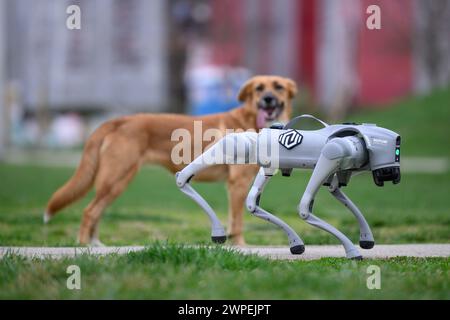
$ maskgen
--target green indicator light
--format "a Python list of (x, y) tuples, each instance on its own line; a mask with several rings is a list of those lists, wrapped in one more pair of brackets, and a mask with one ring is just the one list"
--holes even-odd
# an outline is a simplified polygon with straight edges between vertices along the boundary
[(396, 149), (395, 153), (397, 156), (400, 155), (400, 150), (398, 149)]

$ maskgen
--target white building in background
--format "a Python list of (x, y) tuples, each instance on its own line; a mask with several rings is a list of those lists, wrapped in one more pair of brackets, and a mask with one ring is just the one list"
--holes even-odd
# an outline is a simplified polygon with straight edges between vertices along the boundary
[[(137, 0), (121, 1), (99, 0), (75, 0), (71, 1), (55, 0), (6, 0), (0, 1), (7, 16), (6, 22), (8, 33), (7, 53), (8, 67), (6, 72), (8, 80), (19, 84), (24, 106), (31, 111), (44, 104), (53, 110), (110, 110), (127, 112), (136, 111), (146, 111), (151, 112), (164, 110), (168, 104), (167, 45), (166, 0)], [(69, 30), (66, 26), (67, 6), (77, 4), (81, 9), (81, 30)]]

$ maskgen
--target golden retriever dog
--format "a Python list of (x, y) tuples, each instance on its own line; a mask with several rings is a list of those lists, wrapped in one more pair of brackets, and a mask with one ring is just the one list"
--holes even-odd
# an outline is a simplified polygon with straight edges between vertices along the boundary
[[(138, 114), (116, 118), (106, 122), (94, 131), (85, 144), (81, 160), (77, 169), (72, 177), (54, 193), (48, 203), (44, 218), (45, 224), (59, 211), (86, 195), (91, 188), (95, 187), (95, 197), (84, 210), (78, 240), (81, 245), (102, 245), (98, 236), (98, 225), (103, 212), (126, 188), (143, 164), (159, 164), (174, 173), (185, 167), (187, 163), (175, 164), (171, 157), (172, 152), (177, 143), (171, 138), (174, 130), (182, 128), (194, 133), (194, 121), (201, 121), (203, 131), (214, 127), (224, 135), (227, 129), (240, 130), (258, 130), (269, 125), (274, 121), (287, 122), (290, 118), (292, 110), (292, 100), (298, 91), (293, 80), (277, 76), (255, 76), (246, 82), (240, 90), (238, 98), (242, 105), (228, 112), (196, 117), (176, 114)], [(243, 234), (243, 215), (245, 199), (250, 185), (258, 170), (258, 166), (238, 165), (219, 165), (209, 168), (194, 178), (199, 181), (226, 181), (229, 201), (229, 216), (228, 235), (234, 245), (245, 245)], [(213, 142), (201, 142), (203, 149)]]

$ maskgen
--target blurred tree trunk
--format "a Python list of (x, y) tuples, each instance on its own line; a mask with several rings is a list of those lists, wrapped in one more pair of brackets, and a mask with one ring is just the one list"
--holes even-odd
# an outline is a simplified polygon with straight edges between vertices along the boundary
[(437, 87), (442, 87), (449, 84), (450, 78), (450, 0), (440, 0), (428, 1), (416, 0), (415, 4), (416, 18), (416, 34), (415, 43), (416, 69), (417, 73), (416, 82), (416, 90), (422, 93), (426, 93)]
[(168, 67), (169, 75), (168, 83), (169, 105), (168, 112), (184, 113), (186, 108), (186, 91), (184, 81), (184, 75), (187, 59), (187, 36), (184, 29), (184, 21), (178, 21), (173, 15), (174, 6), (180, 1), (177, 0), (171, 0), (169, 1), (167, 17), (169, 31), (168, 44), (168, 50), (169, 56)]
[(0, 160), (4, 156), (4, 152), (6, 141), (6, 137), (7, 135), (5, 131), (7, 118), (5, 115), (6, 114), (5, 87), (6, 79), (5, 56), (6, 44), (5, 46), (6, 38), (6, 34), (5, 27), (6, 29), (5, 12), (6, 10), (4, 1), (0, 1)]
[(322, 0), (320, 10), (320, 25), (318, 39), (319, 39), (317, 84), (318, 102), (321, 106), (321, 110), (330, 122), (340, 121), (347, 113), (349, 109), (353, 105), (356, 98), (359, 87), (359, 78), (357, 66), (358, 49), (358, 40), (361, 24), (361, 17), (360, 13), (362, 8), (359, 0), (345, 0), (341, 1), (327, 0)]

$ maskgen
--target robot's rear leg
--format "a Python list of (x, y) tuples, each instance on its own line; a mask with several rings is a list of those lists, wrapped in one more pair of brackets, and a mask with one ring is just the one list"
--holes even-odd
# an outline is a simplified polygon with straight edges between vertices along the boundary
[(304, 242), (302, 240), (296, 233), (293, 229), (282, 220), (261, 208), (260, 207), (256, 207), (252, 214), (260, 218), (270, 222), (274, 224), (283, 229), (287, 236), (289, 241), (290, 251), (293, 254), (302, 254), (305, 250)]
[(183, 181), (180, 177), (180, 172), (176, 174), (177, 182), (179, 185), (180, 190), (196, 202), (205, 212), (208, 216), (211, 224), (211, 238), (214, 243), (224, 243), (227, 239), (226, 235), (225, 230), (220, 221), (216, 215), (214, 211), (209, 205), (192, 187), (189, 183), (183, 183)]
[(211, 237), (213, 242), (218, 243), (222, 243), (226, 241), (226, 233), (220, 221), (213, 210), (209, 205), (192, 187), (189, 183), (192, 178), (200, 171), (216, 164), (237, 164), (250, 163), (254, 154), (254, 147), (256, 143), (257, 133), (253, 132), (246, 132), (244, 133), (227, 135), (198, 157), (182, 170), (176, 174), (176, 183), (180, 190), (192, 199), (203, 209), (210, 219), (211, 225)]
[(359, 243), (361, 248), (365, 249), (369, 249), (373, 248), (375, 243), (373, 235), (371, 230), (366, 220), (360, 210), (356, 206), (345, 194), (340, 188), (335, 186), (331, 185), (329, 189), (330, 193), (338, 200), (343, 204), (351, 211), (358, 221), (360, 229), (360, 234)]
[(287, 224), (284, 221), (259, 207), (260, 197), (263, 190), (265, 186), (270, 179), (272, 174), (265, 175), (265, 170), (261, 168), (255, 179), (247, 198), (247, 209), (254, 215), (259, 218), (263, 219), (272, 223), (283, 229), (287, 236), (289, 241), (290, 248), (291, 254), (301, 254), (305, 251), (304, 243), (294, 230)]

